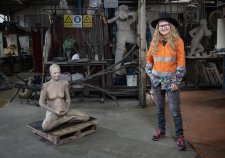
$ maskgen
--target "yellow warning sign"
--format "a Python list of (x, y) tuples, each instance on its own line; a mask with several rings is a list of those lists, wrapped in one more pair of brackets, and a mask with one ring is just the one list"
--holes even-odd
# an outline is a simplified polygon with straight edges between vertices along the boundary
[(73, 27), (73, 20), (72, 22), (73, 16), (69, 15), (64, 15), (64, 27)]
[(83, 15), (83, 27), (92, 27), (92, 15)]

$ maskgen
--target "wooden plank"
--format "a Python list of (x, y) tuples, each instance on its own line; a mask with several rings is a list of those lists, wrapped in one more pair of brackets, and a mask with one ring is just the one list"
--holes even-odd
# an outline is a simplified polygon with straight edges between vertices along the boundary
[(199, 63), (198, 66), (199, 71), (198, 78), (199, 78), (198, 83), (202, 83), (206, 82), (204, 78), (204, 75), (202, 63)]
[(207, 74), (207, 70), (205, 68), (204, 64), (200, 64), (201, 69), (203, 74), (203, 80), (207, 83), (209, 84), (210, 82), (209, 78)]
[(95, 121), (88, 121), (90, 122), (86, 122), (78, 125), (73, 126), (60, 130), (55, 131), (53, 132), (49, 132), (52, 134), (56, 136), (60, 136), (60, 135), (72, 132), (75, 130), (76, 131), (80, 130), (84, 128), (93, 124), (98, 124), (94, 122), (97, 122)]
[(215, 82), (211, 72), (211, 68), (205, 68), (206, 71), (209, 78), (210, 82), (212, 85), (216, 83)]
[(222, 84), (222, 79), (217, 67), (215, 63), (209, 62), (208, 63), (209, 66), (211, 69), (212, 67), (215, 74), (215, 77), (218, 84)]

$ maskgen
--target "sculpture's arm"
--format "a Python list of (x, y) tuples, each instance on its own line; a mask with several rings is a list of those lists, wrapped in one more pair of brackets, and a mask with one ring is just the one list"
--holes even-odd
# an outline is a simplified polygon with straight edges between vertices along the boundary
[(49, 111), (53, 113), (57, 113), (56, 112), (52, 110), (49, 106), (47, 106), (46, 102), (47, 92), (46, 88), (46, 84), (45, 83), (42, 87), (41, 94), (40, 92), (39, 104), (40, 106), (45, 108)]
[(195, 35), (196, 31), (198, 28), (199, 27), (195, 28), (189, 31), (189, 35), (192, 37)]
[(109, 23), (109, 24), (114, 22), (119, 19), (119, 16), (116, 16), (110, 19), (109, 18), (107, 22)]
[(67, 111), (68, 111), (70, 107), (71, 101), (69, 90), (69, 85), (68, 81), (66, 81), (65, 86), (65, 94), (67, 107)]
[(136, 22), (138, 16), (136, 11), (135, 13), (133, 10), (133, 12), (129, 12), (128, 15), (128, 16), (132, 16), (132, 23)]
[(212, 31), (207, 29), (205, 31), (205, 36), (209, 36), (209, 38), (212, 34)]

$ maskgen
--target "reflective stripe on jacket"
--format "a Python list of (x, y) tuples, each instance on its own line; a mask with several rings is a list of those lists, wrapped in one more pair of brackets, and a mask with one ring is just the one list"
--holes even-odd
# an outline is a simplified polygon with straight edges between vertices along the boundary
[(168, 43), (164, 46), (163, 46), (162, 42), (159, 42), (158, 51), (155, 55), (152, 55), (153, 48), (150, 48), (147, 54), (146, 55), (146, 64), (150, 67), (152, 68), (152, 72), (154, 75), (161, 76), (174, 76), (177, 70), (185, 71), (185, 56), (184, 45), (183, 41), (179, 36), (177, 43), (177, 47), (176, 51), (173, 50)]

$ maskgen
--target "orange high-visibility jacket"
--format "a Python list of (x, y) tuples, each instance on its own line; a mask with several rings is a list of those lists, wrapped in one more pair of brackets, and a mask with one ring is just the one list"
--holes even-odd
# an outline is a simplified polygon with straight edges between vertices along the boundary
[(169, 43), (167, 43), (164, 47), (161, 41), (158, 46), (159, 47), (158, 51), (154, 56), (152, 53), (153, 49), (151, 47), (146, 55), (146, 65), (149, 65), (147, 66), (152, 67), (152, 72), (154, 75), (161, 76), (169, 76), (174, 75), (177, 70), (185, 70), (185, 56), (184, 45), (183, 40), (179, 37), (177, 41), (177, 48), (175, 52), (172, 48), (171, 48)]

